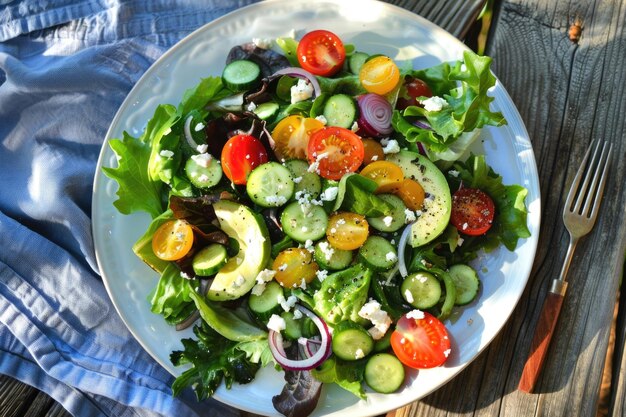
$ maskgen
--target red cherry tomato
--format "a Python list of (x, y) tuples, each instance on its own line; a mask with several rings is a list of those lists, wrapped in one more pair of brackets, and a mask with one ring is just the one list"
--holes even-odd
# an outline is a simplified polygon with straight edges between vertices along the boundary
[(424, 318), (413, 318), (407, 317), (410, 313), (401, 317), (397, 322), (396, 327), (391, 336), (391, 345), (395, 354), (402, 363), (409, 367), (417, 369), (431, 368), (442, 365), (446, 360), (450, 352), (450, 340), (446, 328), (442, 322), (427, 312), (423, 312)]
[(475, 236), (484, 234), (491, 228), (495, 213), (495, 206), (493, 201), (489, 195), (478, 189), (474, 188), (461, 188), (453, 194), (452, 205), (451, 218), (450, 222), (462, 233), (468, 235)]
[(323, 30), (316, 30), (305, 34), (298, 44), (296, 54), (301, 67), (315, 75), (324, 76), (330, 76), (339, 71), (342, 67), (346, 56), (344, 46), (342, 42), (337, 35), (329, 31)]
[(309, 161), (314, 167), (316, 172), (324, 178), (334, 180), (339, 180), (344, 175), (348, 173), (354, 172), (359, 168), (363, 161), (364, 155), (364, 147), (361, 138), (353, 132), (347, 129), (339, 127), (326, 127), (314, 132), (310, 137), (307, 149), (307, 157)]
[(432, 97), (432, 92), (429, 86), (421, 79), (411, 77), (407, 77), (404, 82), (397, 102), (396, 109), (403, 110), (410, 106), (420, 106), (417, 97)]
[(266, 150), (262, 143), (256, 138), (250, 135), (241, 134), (232, 137), (226, 143), (223, 148), (221, 156), (221, 162), (224, 173), (233, 183), (239, 185), (246, 184), (248, 175), (255, 167), (268, 161), (268, 155)]

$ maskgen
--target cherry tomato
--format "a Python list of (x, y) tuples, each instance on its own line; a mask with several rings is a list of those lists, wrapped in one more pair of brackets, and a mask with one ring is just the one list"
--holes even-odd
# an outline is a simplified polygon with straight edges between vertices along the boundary
[(421, 106), (417, 99), (419, 97), (432, 97), (432, 92), (429, 86), (422, 80), (418, 78), (406, 77), (397, 102), (396, 109), (403, 110), (410, 106)]
[(398, 320), (396, 327), (391, 336), (391, 345), (395, 354), (402, 363), (409, 367), (418, 369), (431, 368), (441, 365), (445, 362), (450, 352), (450, 340), (446, 328), (442, 322), (427, 312), (423, 312), (424, 318), (410, 317), (415, 314), (415, 311), (404, 315)]
[(323, 30), (314, 30), (304, 35), (298, 44), (296, 54), (301, 67), (315, 75), (324, 76), (330, 76), (336, 73), (342, 68), (346, 55), (344, 45), (337, 35), (329, 31)]
[(399, 185), (399, 186), (395, 192), (396, 195), (401, 198), (404, 203), (409, 209), (414, 211), (421, 209), (425, 198), (425, 192), (423, 188), (417, 181), (410, 179), (404, 179)]
[(185, 220), (171, 220), (161, 225), (154, 234), (152, 240), (152, 248), (154, 253), (158, 258), (169, 261), (177, 260), (183, 258), (190, 250), (193, 244), (194, 239), (192, 227)]
[(308, 284), (316, 277), (316, 273), (319, 269), (317, 263), (313, 261), (313, 257), (310, 251), (303, 248), (289, 248), (279, 253), (273, 262), (272, 269), (276, 271), (275, 280), (285, 287), (290, 288), (301, 286), (303, 280)]
[(310, 163), (318, 168), (316, 170), (323, 178), (334, 180), (339, 180), (344, 175), (348, 173), (354, 172), (359, 168), (363, 161), (364, 153), (364, 147), (361, 138), (353, 132), (347, 129), (339, 127), (326, 127), (313, 133), (309, 140), (307, 151), (307, 156)]
[(363, 163), (366, 165), (372, 162), (385, 160), (385, 156), (382, 145), (376, 140), (371, 138), (366, 138), (362, 140), (364, 148), (364, 158)]
[(343, 212), (332, 215), (329, 219), (326, 233), (328, 242), (335, 248), (343, 250), (353, 250), (358, 248), (364, 244), (369, 234), (369, 226), (364, 216), (349, 212)]
[(324, 128), (324, 124), (318, 120), (313, 118), (308, 118), (298, 115), (291, 115), (281, 120), (276, 126), (272, 132), (272, 137), (275, 143), (274, 148), (274, 152), (279, 160), (288, 159), (306, 159), (306, 151), (310, 136), (314, 132), (320, 129)]
[(374, 181), (379, 185), (375, 192), (378, 193), (393, 193), (399, 186), (404, 177), (402, 169), (395, 163), (387, 161), (376, 161), (364, 167), (360, 174)]
[(400, 72), (398, 67), (389, 57), (383, 56), (377, 56), (364, 63), (359, 74), (359, 78), (362, 85), (368, 92), (383, 95), (391, 91), (398, 85), (400, 78)]
[(491, 197), (481, 190), (474, 188), (462, 188), (453, 193), (451, 216), (450, 222), (463, 234), (475, 236), (484, 234), (491, 228), (495, 213), (495, 206)]
[(268, 161), (267, 151), (261, 142), (256, 138), (249, 135), (241, 134), (232, 137), (226, 143), (223, 148), (221, 156), (221, 162), (224, 173), (234, 184), (246, 184), (248, 175), (255, 167)]

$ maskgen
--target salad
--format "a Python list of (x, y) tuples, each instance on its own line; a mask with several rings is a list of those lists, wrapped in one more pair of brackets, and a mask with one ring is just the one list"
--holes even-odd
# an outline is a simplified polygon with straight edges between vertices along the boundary
[(481, 281), (469, 261), (502, 245), (513, 251), (519, 239), (529, 237), (524, 187), (506, 184), (487, 164), (484, 156), (468, 151), (484, 125), (500, 126), (506, 122), (501, 113), (491, 111), (488, 91), (496, 82), (489, 69), (491, 60), (465, 51), (462, 61), (417, 70), (383, 55), (364, 53), (327, 30), (314, 30), (297, 39), (260, 40), (231, 48), (220, 76), (209, 76), (184, 94), (179, 105), (159, 104), (139, 138), (126, 133), (109, 142), (118, 159), (118, 167), (102, 169), (119, 184), (115, 206), (121, 213), (148, 212), (153, 220), (132, 250), (161, 276), (148, 298), (152, 311), (179, 329), (193, 326), (195, 338), (181, 340), (183, 350), (171, 352), (172, 364), (187, 367), (172, 385), (174, 395), (191, 386), (200, 400), (210, 397), (221, 384), (251, 383), (259, 369), (268, 365), (284, 370), (285, 388), (272, 399), (276, 410), (286, 415), (308, 415), (316, 408), (322, 383), (335, 384), (363, 399), (369, 391), (392, 393), (404, 386), (406, 370), (437, 367), (446, 362), (452, 348), (445, 324), (453, 312), (479, 297)]

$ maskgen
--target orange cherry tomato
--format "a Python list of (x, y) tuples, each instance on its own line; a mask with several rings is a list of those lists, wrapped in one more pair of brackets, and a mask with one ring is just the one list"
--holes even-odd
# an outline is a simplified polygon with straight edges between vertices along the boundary
[(379, 185), (375, 192), (378, 193), (391, 193), (398, 189), (402, 180), (404, 179), (404, 175), (402, 169), (395, 163), (387, 161), (375, 161), (364, 167), (360, 174), (374, 181)]
[(339, 180), (345, 174), (354, 172), (359, 168), (363, 161), (364, 151), (363, 143), (360, 137), (353, 132), (347, 129), (333, 126), (318, 130), (311, 135), (307, 150), (307, 156), (310, 164), (316, 166), (316, 170), (323, 178), (334, 180)]
[(368, 92), (383, 95), (393, 90), (398, 84), (400, 80), (400, 72), (398, 67), (389, 57), (383, 56), (379, 56), (371, 59), (363, 64), (359, 74), (359, 78), (362, 85)]
[(230, 138), (223, 147), (221, 157), (222, 168), (225, 175), (235, 184), (241, 185), (246, 184), (248, 175), (255, 167), (268, 161), (267, 151), (261, 142), (256, 138), (250, 135), (240, 134)]
[(274, 152), (279, 160), (294, 159), (306, 159), (306, 152), (310, 136), (314, 132), (320, 129), (324, 128), (324, 124), (318, 120), (313, 118), (308, 118), (298, 115), (291, 115), (281, 120), (276, 126), (271, 134), (275, 143), (274, 148)]
[(169, 261), (172, 261), (180, 259), (187, 255), (193, 245), (194, 237), (192, 228), (185, 220), (171, 220), (161, 225), (154, 234), (152, 240), (152, 248), (154, 253), (158, 258)]
[(425, 193), (423, 188), (417, 181), (410, 179), (404, 179), (400, 184), (398, 188), (395, 192), (396, 195), (401, 198), (405, 205), (411, 210), (418, 210), (422, 207), (425, 197)]
[(298, 44), (296, 55), (301, 67), (315, 75), (324, 76), (331, 76), (341, 69), (345, 60), (346, 55), (344, 45), (337, 35), (329, 31), (323, 30), (314, 30), (304, 35)]
[(376, 161), (381, 161), (385, 159), (385, 154), (384, 154), (382, 145), (376, 140), (371, 138), (363, 139), (364, 153), (364, 158), (363, 163), (366, 165)]
[(343, 212), (332, 215), (329, 219), (326, 233), (328, 242), (335, 248), (343, 250), (353, 250), (358, 248), (364, 244), (369, 234), (369, 226), (364, 216), (349, 212)]
[(423, 318), (409, 318), (407, 314), (403, 315), (397, 322), (396, 327), (391, 336), (391, 345), (394, 352), (398, 359), (405, 365), (409, 367), (418, 369), (431, 368), (442, 365), (449, 356), (451, 347), (450, 340), (446, 329), (443, 323), (438, 319), (427, 312), (423, 312)]
[(303, 248), (289, 248), (279, 253), (273, 262), (272, 269), (276, 271), (275, 280), (285, 287), (292, 288), (301, 286), (303, 280), (308, 284), (316, 277), (316, 273), (319, 269), (318, 265), (313, 259), (311, 252)]

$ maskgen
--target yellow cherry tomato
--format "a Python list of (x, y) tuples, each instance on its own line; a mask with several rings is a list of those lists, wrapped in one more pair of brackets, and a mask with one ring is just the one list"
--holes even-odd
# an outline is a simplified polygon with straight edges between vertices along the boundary
[(353, 250), (358, 248), (364, 244), (369, 234), (369, 226), (364, 216), (349, 212), (343, 212), (332, 215), (329, 219), (326, 233), (328, 242), (335, 248), (343, 250)]
[(154, 234), (152, 240), (152, 248), (154, 253), (158, 258), (169, 261), (177, 260), (183, 258), (190, 250), (193, 244), (194, 237), (192, 228), (185, 220), (172, 220), (165, 223), (158, 228)]
[(366, 165), (376, 161), (381, 161), (385, 159), (385, 155), (382, 146), (377, 140), (370, 138), (363, 139), (364, 153), (363, 164)]
[(425, 198), (425, 193), (423, 188), (417, 181), (410, 179), (404, 179), (400, 184), (399, 188), (396, 190), (395, 194), (402, 199), (405, 205), (411, 210), (417, 210), (421, 209)]
[(311, 134), (316, 131), (324, 128), (324, 124), (318, 120), (313, 118), (308, 118), (298, 115), (291, 115), (281, 120), (272, 131), (272, 137), (274, 141), (274, 152), (279, 160), (288, 159), (307, 159), (306, 153), (309, 140)]
[(368, 92), (383, 95), (393, 90), (398, 84), (400, 80), (400, 72), (398, 66), (389, 57), (383, 56), (377, 56), (364, 63), (359, 73), (359, 78), (362, 85)]
[(319, 269), (318, 265), (313, 259), (311, 252), (304, 248), (289, 248), (279, 253), (273, 262), (272, 269), (276, 271), (275, 280), (285, 287), (289, 288), (300, 287), (303, 281), (308, 284), (316, 277), (316, 273)]
[(395, 163), (387, 161), (376, 161), (364, 167), (360, 174), (374, 181), (379, 185), (375, 192), (378, 193), (390, 193), (396, 191), (404, 177), (402, 169)]

